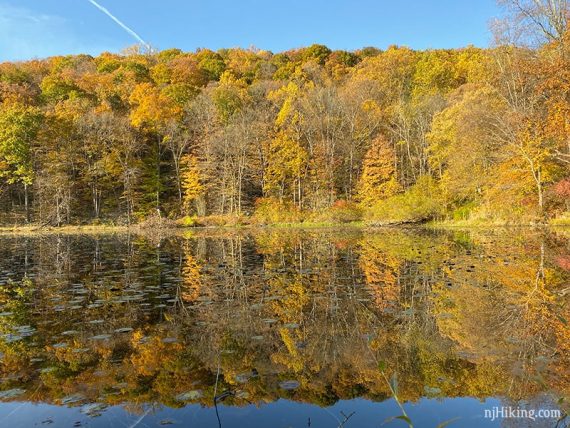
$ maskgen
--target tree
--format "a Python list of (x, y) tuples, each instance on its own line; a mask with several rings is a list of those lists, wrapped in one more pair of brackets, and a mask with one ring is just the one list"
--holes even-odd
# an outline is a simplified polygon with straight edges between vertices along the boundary
[(465, 213), (529, 221), (538, 214), (559, 215), (562, 200), (556, 197), (555, 183), (570, 177), (570, 86), (568, 0), (504, 0), (511, 34), (521, 35), (487, 50), (473, 47), (419, 51), (392, 45), (385, 50), (333, 51), (320, 44), (275, 54), (257, 49), (199, 50), (189, 54), (176, 48), (154, 53), (131, 48), (120, 54), (72, 55), (0, 65), (0, 214), (10, 219), (26, 204), (26, 212), (43, 223), (62, 224), (68, 221), (134, 221), (155, 212), (173, 218), (188, 212), (194, 203), (198, 215), (238, 217), (276, 205), (283, 218), (297, 219), (340, 212), (337, 208), (360, 201), (356, 215), (371, 219), (416, 221), (449, 216), (466, 218)]
[(309, 47), (303, 50), (302, 54), (305, 61), (309, 60), (313, 60), (317, 61), (320, 65), (324, 64), (329, 56), (333, 52), (329, 48), (323, 45), (314, 44)]
[(190, 210), (190, 205), (199, 198), (203, 196), (204, 188), (198, 163), (196, 156), (190, 155), (185, 155), (182, 159), (183, 171), (181, 177), (181, 186), (183, 193), (183, 199), (184, 211), (188, 214)]
[(36, 153), (39, 165), (34, 187), (37, 203), (38, 218), (44, 224), (59, 226), (70, 222), (72, 217), (72, 209), (77, 200), (76, 195), (73, 191), (77, 173), (76, 162), (79, 157), (78, 152), (78, 134), (72, 111), (62, 107), (49, 112), (45, 117), (45, 128), (41, 134), (40, 146)]
[(286, 196), (291, 197), (293, 202), (300, 206), (302, 202), (301, 183), (301, 174), (307, 160), (307, 153), (298, 143), (281, 131), (276, 137), (272, 139), (269, 145), (267, 159), (267, 165), (265, 173), (264, 193), (269, 196), (274, 196), (278, 198), (282, 201)]
[(150, 171), (148, 183), (148, 188), (154, 195), (155, 209), (160, 215), (160, 197), (163, 187), (161, 171), (162, 153), (162, 148), (164, 141), (167, 123), (178, 120), (181, 114), (181, 108), (168, 97), (150, 83), (141, 83), (136, 86), (129, 99), (133, 107), (130, 114), (130, 118), (132, 125), (154, 135), (155, 142), (154, 159), (154, 169)]
[(342, 88), (339, 94), (342, 110), (343, 119), (346, 123), (347, 135), (341, 142), (341, 154), (343, 162), (340, 174), (346, 200), (353, 200), (355, 185), (366, 149), (366, 144), (378, 131), (386, 118), (376, 99), (378, 85), (371, 80), (358, 80), (347, 82)]
[(81, 147), (82, 177), (91, 191), (91, 199), (93, 210), (93, 214), (96, 219), (100, 218), (102, 207), (103, 193), (108, 191), (109, 181), (109, 177), (105, 170), (105, 159), (108, 153), (108, 142), (112, 140), (115, 129), (105, 126), (108, 115), (90, 112), (81, 116), (78, 122), (78, 131), (81, 136)]
[(487, 86), (468, 83), (449, 95), (446, 108), (434, 116), (430, 131), (426, 136), (428, 143), (427, 152), (429, 165), (434, 175), (439, 177), (450, 202), (464, 203), (482, 198), (486, 186), (495, 184), (489, 179), (497, 162), (497, 154), (501, 143), (494, 134), (500, 126), (500, 121), (506, 114), (506, 106), (497, 91)]
[(122, 186), (122, 191), (119, 198), (125, 201), (125, 208), (128, 224), (131, 224), (135, 211), (138, 193), (137, 188), (140, 183), (142, 172), (142, 165), (141, 154), (142, 148), (138, 136), (131, 127), (128, 118), (115, 115), (108, 115), (107, 118), (113, 132), (113, 137), (108, 143), (107, 150), (110, 152), (106, 159), (105, 169), (111, 177), (118, 179)]
[(364, 206), (370, 206), (378, 201), (394, 195), (399, 190), (399, 185), (395, 178), (394, 157), (394, 152), (389, 143), (384, 137), (380, 136), (372, 141), (364, 158), (362, 172), (358, 184), (358, 198)]
[(226, 65), (223, 59), (219, 54), (207, 49), (200, 49), (196, 54), (196, 58), (198, 62), (199, 67), (207, 74), (209, 80), (219, 80), (221, 75), (226, 70)]
[(567, 0), (498, 0), (498, 3), (504, 7), (507, 15), (505, 19), (496, 25), (496, 29), (500, 32), (499, 36), (501, 41), (512, 41), (516, 43), (528, 43), (532, 44), (548, 42), (559, 40), (565, 32), (567, 27), (570, 14), (570, 2)]
[(528, 123), (518, 134), (515, 140), (509, 147), (509, 151), (522, 165), (528, 173), (535, 187), (539, 214), (544, 216), (544, 187), (545, 183), (552, 182), (556, 171), (556, 165), (553, 161), (552, 153), (553, 149), (550, 141), (544, 136), (544, 127), (542, 123)]
[(24, 186), (26, 221), (30, 220), (28, 187), (34, 182), (33, 147), (42, 123), (43, 115), (37, 108), (16, 103), (12, 104), (3, 103), (0, 107), (0, 176), (6, 179), (8, 183), (20, 183)]

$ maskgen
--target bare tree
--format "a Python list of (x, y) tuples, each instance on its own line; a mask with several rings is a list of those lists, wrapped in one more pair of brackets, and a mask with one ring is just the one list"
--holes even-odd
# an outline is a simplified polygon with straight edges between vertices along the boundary
[(535, 46), (543, 43), (561, 39), (567, 27), (570, 16), (570, 0), (498, 0), (498, 4), (505, 9), (505, 17), (495, 22), (493, 26), (497, 43)]

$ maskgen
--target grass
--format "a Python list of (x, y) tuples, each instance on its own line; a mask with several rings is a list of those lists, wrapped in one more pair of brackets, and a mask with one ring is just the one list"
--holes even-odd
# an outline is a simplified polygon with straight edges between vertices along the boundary
[(570, 226), (570, 213), (564, 213), (563, 215), (547, 220), (541, 220), (537, 218), (527, 217), (523, 218), (517, 217), (507, 218), (475, 217), (464, 219), (456, 219), (434, 220), (428, 223), (429, 227), (442, 228), (470, 228), (515, 227), (566, 227)]
[(566, 213), (549, 221), (549, 225), (554, 226), (570, 226), (570, 213)]
[[(182, 230), (186, 231), (203, 229), (242, 230), (265, 228), (285, 229), (302, 228), (310, 229), (344, 227), (358, 228), (377, 227), (398, 227), (398, 223), (384, 222), (369, 220), (336, 221), (332, 219), (307, 218), (296, 221), (283, 221), (261, 222), (254, 217), (238, 216), (217, 216), (200, 218), (184, 218), (178, 221), (164, 220), (162, 230)], [(100, 224), (68, 225), (57, 227), (43, 227), (36, 224), (4, 226), (0, 226), (0, 235), (82, 234), (103, 234), (132, 232), (146, 234), (158, 229), (156, 225), (149, 228), (144, 224), (129, 225)], [(570, 226), (570, 214), (566, 213), (561, 216), (542, 223), (528, 219), (496, 219), (480, 217), (465, 219), (444, 219), (425, 222), (409, 223), (410, 226), (425, 227), (439, 229), (470, 228), (496, 228), (537, 227), (555, 227), (564, 228)]]
[(57, 227), (43, 227), (39, 225), (28, 225), (0, 226), (0, 234), (7, 235), (25, 235), (58, 234), (90, 234), (113, 233), (123, 233), (129, 231), (129, 227), (125, 226), (107, 225), (102, 224), (94, 225), (68, 225)]
[(548, 224), (530, 221), (520, 221), (500, 219), (488, 219), (479, 218), (475, 219), (449, 220), (434, 220), (426, 224), (430, 227), (435, 228), (493, 228), (516, 227), (543, 227)]
[[(261, 227), (282, 228), (317, 228), (340, 227), (364, 227), (368, 226), (365, 222), (361, 221), (347, 222), (337, 222), (313, 221), (302, 221), (304, 222), (288, 223), (275, 223), (261, 226)], [(250, 225), (250, 227), (260, 227), (260, 225)]]
[[(106, 225), (102, 224), (94, 225), (68, 225), (57, 227), (43, 227), (31, 224), (29, 225), (0, 226), (0, 235), (39, 235), (62, 234), (91, 234), (95, 235), (99, 234), (122, 233), (132, 232), (145, 234), (156, 231), (154, 229), (145, 228), (138, 225), (126, 226)], [(332, 222), (316, 222), (304, 221), (306, 222), (261, 224), (254, 223), (246, 224), (226, 224), (204, 225), (177, 225), (173, 227), (165, 227), (164, 231), (187, 231), (205, 229), (212, 229), (229, 230), (269, 228), (284, 229), (291, 228), (309, 228), (313, 229), (322, 228), (345, 227), (365, 227), (368, 225), (363, 222), (338, 223)]]

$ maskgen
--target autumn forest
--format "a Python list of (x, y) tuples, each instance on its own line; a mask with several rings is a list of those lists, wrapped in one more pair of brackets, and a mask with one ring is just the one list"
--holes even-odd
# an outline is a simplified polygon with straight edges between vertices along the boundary
[(383, 50), (370, 47), (351, 52), (330, 49), (319, 44), (280, 53), (241, 48), (187, 52), (176, 49), (151, 51), (136, 47), (119, 54), (63, 56), (0, 65), (0, 223), (7, 225), (30, 223), (55, 226), (92, 223), (133, 224), (157, 217), (183, 225), (260, 224), (308, 222), (348, 223), (361, 221), (376, 224), (434, 221), (518, 223), (564, 222), (570, 209), (570, 38), (565, 12), (540, 9), (518, 10), (507, 0), (505, 20), (495, 23), (496, 43), (489, 48), (442, 49), (419, 51), (395, 45)]

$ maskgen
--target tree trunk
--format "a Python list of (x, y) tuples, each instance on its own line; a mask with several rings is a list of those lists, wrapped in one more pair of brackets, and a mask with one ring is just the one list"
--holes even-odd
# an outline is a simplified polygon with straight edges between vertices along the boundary
[(156, 151), (156, 186), (157, 184), (156, 193), (156, 209), (160, 217), (160, 193), (161, 181), (160, 160), (161, 162), (160, 144), (161, 140), (159, 135), (157, 138)]
[(25, 207), (26, 223), (29, 223), (30, 221), (29, 204), (29, 200), (28, 187), (27, 183), (24, 183), (24, 195)]

